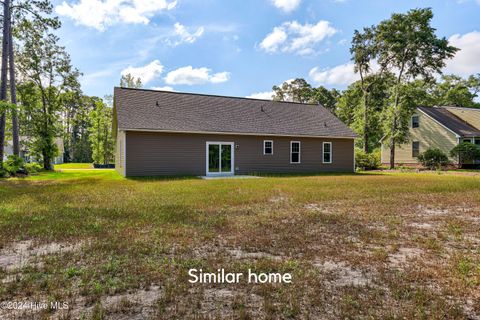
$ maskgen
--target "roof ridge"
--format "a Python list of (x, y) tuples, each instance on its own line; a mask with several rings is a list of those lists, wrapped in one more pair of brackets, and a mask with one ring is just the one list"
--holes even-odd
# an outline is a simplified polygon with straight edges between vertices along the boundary
[(161, 90), (139, 88), (119, 87), (117, 86), (113, 89), (118, 89), (133, 90), (153, 92), (168, 93), (182, 95), (191, 95), (211, 97), (227, 98), (234, 99), (239, 99), (259, 101), (272, 102), (284, 103), (301, 105), (312, 106), (319, 106), (325, 108), (327, 111), (328, 109), (321, 104), (309, 103), (294, 102), (263, 99), (244, 97), (232, 96), (221, 95), (209, 94), (200, 93), (184, 92)]

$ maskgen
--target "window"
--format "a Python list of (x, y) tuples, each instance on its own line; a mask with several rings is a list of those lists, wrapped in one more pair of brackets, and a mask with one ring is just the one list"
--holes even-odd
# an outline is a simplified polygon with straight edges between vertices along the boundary
[(300, 163), (300, 142), (298, 141), (291, 141), (291, 150), (290, 163)]
[(412, 146), (412, 157), (418, 157), (419, 153), (420, 153), (420, 142), (416, 141), (413, 141)]
[(463, 139), (464, 144), (465, 142), (470, 143), (472, 143), (472, 140), (470, 139)]
[(273, 141), (271, 140), (264, 140), (263, 145), (263, 154), (266, 155), (272, 155), (273, 153)]
[(330, 142), (323, 142), (323, 163), (332, 163), (332, 143)]
[(412, 119), (412, 128), (418, 128), (419, 126), (419, 116), (417, 115), (413, 115), (411, 119)]

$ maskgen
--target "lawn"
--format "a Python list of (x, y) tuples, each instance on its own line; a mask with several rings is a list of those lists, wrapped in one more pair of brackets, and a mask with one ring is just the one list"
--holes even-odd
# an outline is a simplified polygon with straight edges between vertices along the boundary
[(57, 164), (53, 167), (55, 167), (55, 170), (70, 169), (93, 169), (93, 164), (91, 163), (64, 163), (62, 164)]
[[(67, 310), (9, 310), (0, 308), (0, 318), (26, 316), (97, 319), (140, 318), (180, 319), (231, 318), (241, 319), (396, 318), (453, 319), (478, 318), (480, 313), (480, 179), (478, 175), (422, 173), (384, 173), (211, 180), (193, 179), (123, 179), (112, 170), (67, 170), (62, 172), (46, 173), (24, 179), (0, 180), (0, 301), (57, 301), (69, 303)], [(219, 267), (231, 272), (267, 272), (292, 273), (292, 284), (190, 284), (188, 271), (191, 267), (214, 273)]]

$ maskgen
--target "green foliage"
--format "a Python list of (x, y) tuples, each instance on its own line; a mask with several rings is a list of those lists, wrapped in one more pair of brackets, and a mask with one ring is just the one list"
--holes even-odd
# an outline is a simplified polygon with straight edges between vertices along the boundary
[(99, 164), (110, 164), (113, 160), (114, 143), (112, 135), (112, 109), (108, 107), (100, 100), (96, 101), (94, 109), (91, 111), (90, 116), (91, 125), (89, 129), (90, 133), (89, 137), (91, 145), (93, 162)]
[(25, 171), (29, 174), (34, 174), (39, 172), (42, 170), (42, 166), (39, 163), (33, 162), (29, 163), (26, 163), (24, 166)]
[(355, 162), (356, 168), (363, 170), (373, 170), (378, 169), (381, 165), (381, 157), (380, 150), (378, 149), (371, 153), (367, 153), (363, 150), (358, 148), (355, 148)]
[(455, 146), (450, 152), (450, 156), (458, 158), (459, 164), (465, 164), (466, 162), (470, 162), (477, 159), (480, 159), (480, 147), (479, 147), (474, 144), (467, 142), (463, 142)]
[(14, 175), (24, 168), (24, 164), (25, 164), (23, 159), (15, 155), (9, 155), (5, 161), (3, 163), (3, 168), (8, 174), (13, 175)]
[(304, 78), (298, 78), (291, 81), (286, 81), (280, 86), (273, 86), (274, 95), (272, 100), (279, 101), (288, 101), (300, 103), (309, 103), (320, 104), (334, 113), (335, 113), (336, 105), (337, 101), (341, 94), (338, 90), (334, 89), (330, 90), (322, 86), (315, 88), (310, 85)]
[(144, 86), (143, 85), (140, 78), (136, 78), (132, 75), (129, 72), (128, 74), (122, 75), (120, 81), (120, 85), (121, 87), (132, 88), (141, 88)]
[(445, 166), (449, 164), (449, 160), (447, 155), (442, 151), (440, 149), (434, 148), (429, 148), (418, 156), (418, 159), (423, 166), (430, 169), (430, 170), (434, 170), (436, 169), (438, 170)]

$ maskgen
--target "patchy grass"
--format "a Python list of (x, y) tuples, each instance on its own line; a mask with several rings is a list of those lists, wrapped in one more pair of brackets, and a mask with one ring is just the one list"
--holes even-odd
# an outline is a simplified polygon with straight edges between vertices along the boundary
[(55, 167), (55, 170), (68, 169), (93, 169), (93, 164), (91, 163), (64, 163), (62, 164), (57, 164), (53, 167)]
[[(176, 179), (123, 179), (112, 170), (70, 170), (62, 172), (46, 173), (24, 179), (0, 180), (0, 301), (64, 301), (69, 303), (69, 310), (16, 311), (0, 309), (0, 318), (19, 316), (114, 319), (121, 317), (164, 318), (264, 318), (269, 319), (314, 318), (474, 318), (480, 316), (480, 181), (477, 176), (443, 173), (387, 173), (304, 176), (281, 176), (252, 179), (201, 180), (192, 178)], [(290, 272), (293, 276), (293, 284), (189, 284), (188, 268), (196, 268), (211, 272), (221, 268), (234, 272)]]

